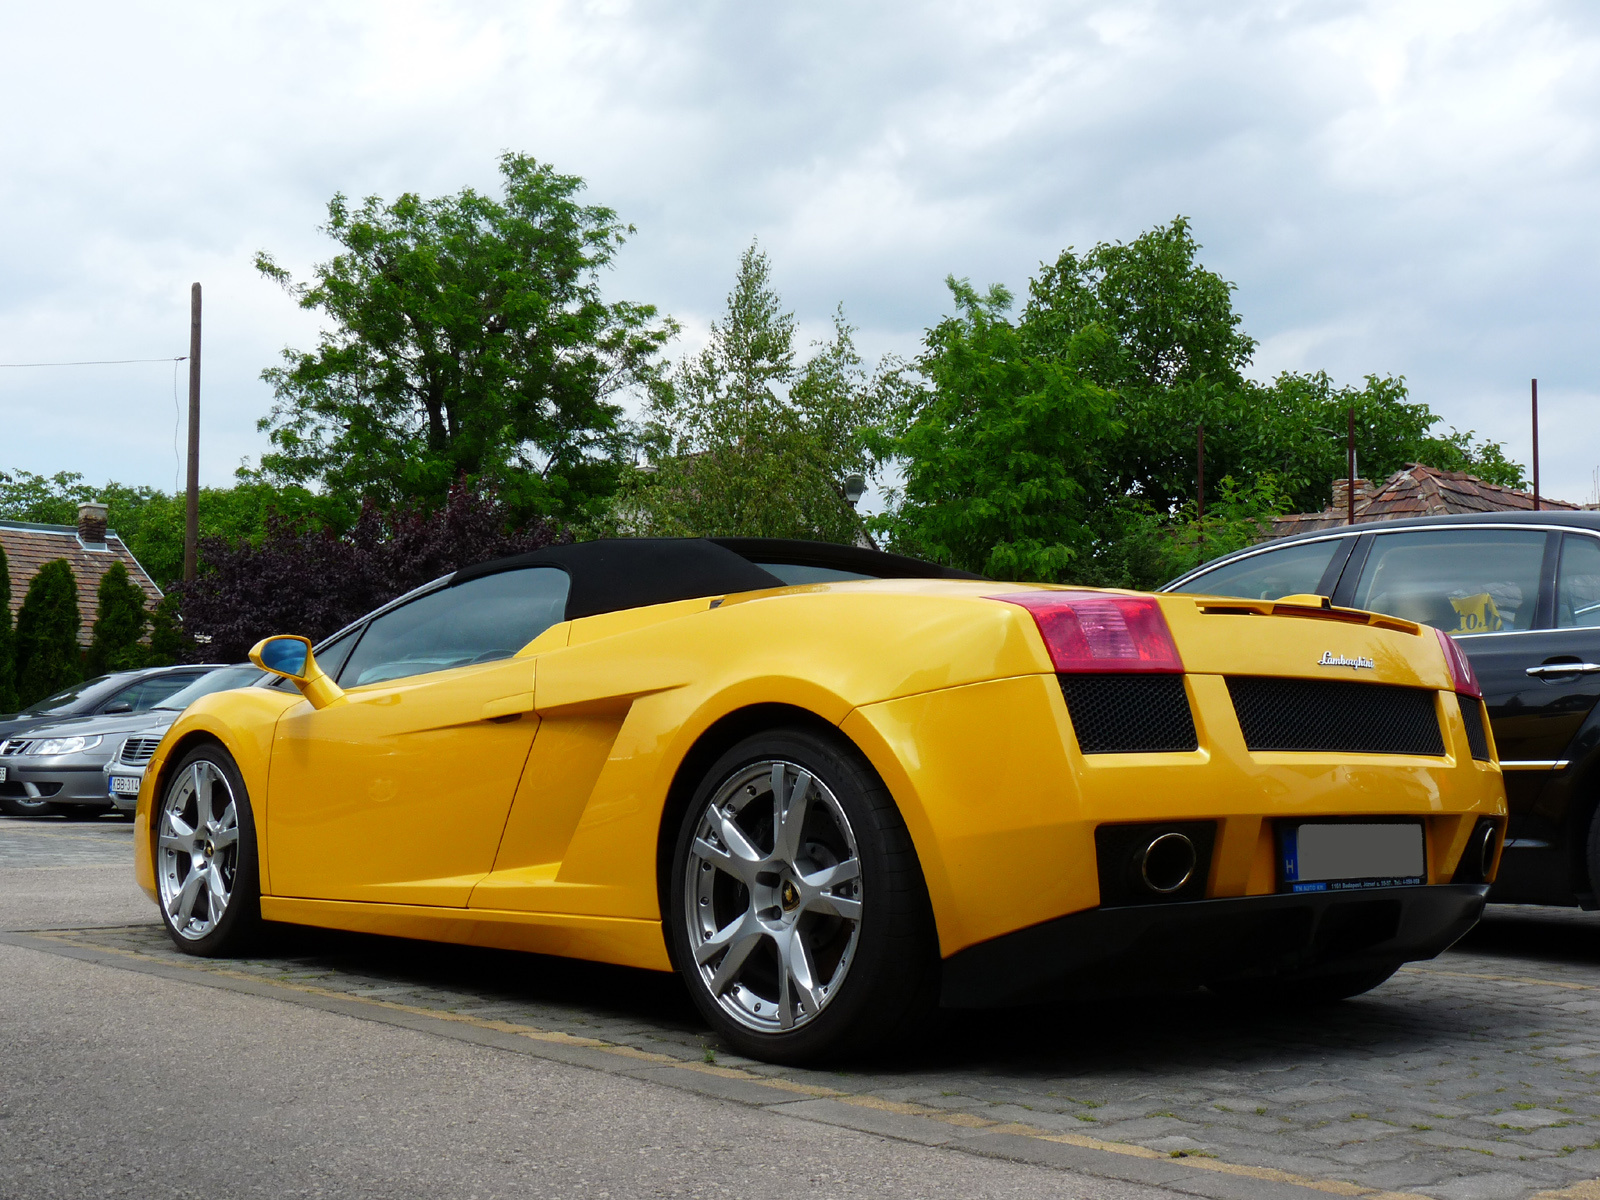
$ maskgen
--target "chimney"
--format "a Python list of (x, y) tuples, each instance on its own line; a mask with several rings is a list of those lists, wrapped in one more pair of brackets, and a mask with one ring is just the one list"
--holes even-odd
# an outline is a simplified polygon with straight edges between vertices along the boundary
[[(1348, 493), (1349, 481), (1347, 477), (1333, 479), (1331, 511), (1336, 515), (1342, 515), (1348, 512)], [(1358, 514), (1370, 498), (1373, 489), (1370, 481), (1359, 477), (1354, 481), (1356, 490), (1355, 501)]]
[(85, 503), (79, 505), (77, 528), (79, 542), (87, 549), (106, 549), (107, 507), (105, 503)]

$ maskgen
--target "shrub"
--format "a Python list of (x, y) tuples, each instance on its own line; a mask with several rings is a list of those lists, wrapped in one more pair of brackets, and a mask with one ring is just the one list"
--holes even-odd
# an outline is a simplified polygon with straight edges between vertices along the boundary
[(97, 614), (85, 668), (90, 676), (144, 666), (149, 655), (140, 643), (150, 619), (145, 607), (145, 593), (130, 578), (123, 562), (115, 561), (103, 577), (97, 590)]
[(80, 622), (76, 579), (67, 560), (60, 559), (44, 564), (32, 580), (16, 621), (16, 678), (19, 705), (26, 706), (82, 679), (78, 638)]
[(0, 712), (9, 713), (15, 711), (18, 706), (16, 688), (15, 661), (15, 641), (10, 610), (11, 589), (8, 564), (4, 549), (0, 546)]

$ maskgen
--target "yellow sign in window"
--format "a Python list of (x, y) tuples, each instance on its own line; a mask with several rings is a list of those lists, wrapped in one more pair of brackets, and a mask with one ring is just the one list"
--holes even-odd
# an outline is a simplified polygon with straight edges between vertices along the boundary
[(1504, 625), (1503, 619), (1491, 596), (1486, 592), (1457, 598), (1452, 598), (1450, 602), (1458, 615), (1458, 624), (1453, 633), (1477, 633), (1496, 632), (1502, 630)]

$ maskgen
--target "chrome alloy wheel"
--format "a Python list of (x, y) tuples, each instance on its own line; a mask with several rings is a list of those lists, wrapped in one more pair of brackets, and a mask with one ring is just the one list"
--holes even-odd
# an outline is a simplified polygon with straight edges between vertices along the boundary
[(718, 789), (700, 816), (685, 864), (684, 896), (689, 943), (702, 982), (724, 1011), (742, 1025), (762, 1033), (786, 1032), (811, 1022), (836, 995), (850, 967), (858, 939), (863, 900), (857, 844), (848, 819), (831, 789), (805, 769), (787, 761), (767, 760), (740, 769)]
[(212, 763), (204, 759), (194, 762), (168, 788), (158, 827), (158, 882), (161, 905), (173, 929), (184, 938), (197, 941), (212, 931), (225, 913), (232, 895), (237, 871), (239, 828), (235, 799), (227, 777)]

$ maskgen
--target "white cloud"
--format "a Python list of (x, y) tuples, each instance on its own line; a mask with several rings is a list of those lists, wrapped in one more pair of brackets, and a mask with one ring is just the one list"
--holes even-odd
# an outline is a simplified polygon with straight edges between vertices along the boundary
[[(203, 279), (207, 298), (205, 476), (217, 483), (264, 444), (253, 426), (271, 400), (258, 375), (284, 344), (307, 344), (316, 326), (248, 265), (261, 247), (301, 273), (329, 249), (315, 232), (328, 196), (494, 187), (498, 152), (524, 150), (590, 181), (591, 197), (640, 227), (607, 285), (615, 295), (653, 301), (699, 331), (723, 302), (740, 249), (758, 235), (804, 328), (818, 330), (841, 299), (870, 351), (909, 351), (945, 307), (945, 274), (1020, 285), (1066, 245), (1127, 238), (1180, 212), (1193, 218), (1209, 264), (1235, 283), (1247, 330), (1263, 341), (1257, 371), (1326, 368), (1344, 382), (1371, 372), (1399, 374), (1448, 421), (1504, 440), (1525, 458), (1527, 377), (1539, 374), (1546, 400), (1546, 490), (1580, 499), (1591, 490), (1600, 441), (1587, 419), (1598, 386), (1590, 360), (1596, 309), (1600, 13), (1575, 0), (1301, 3), (849, 4), (344, 2), (311, 7), (278, 3), (9, 6), (0, 17), (0, 221), (0, 362), (183, 354), (189, 281)], [(171, 371), (159, 366), (0, 373), (0, 464), (171, 486)]]

